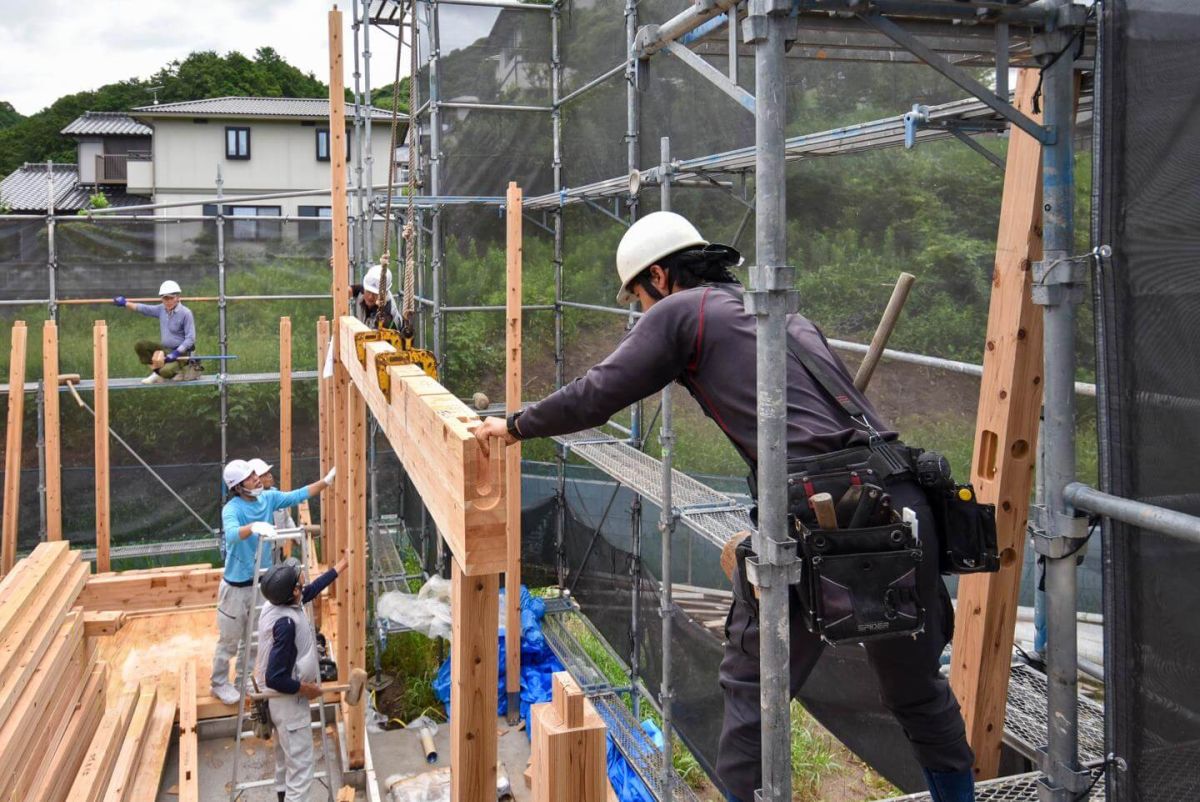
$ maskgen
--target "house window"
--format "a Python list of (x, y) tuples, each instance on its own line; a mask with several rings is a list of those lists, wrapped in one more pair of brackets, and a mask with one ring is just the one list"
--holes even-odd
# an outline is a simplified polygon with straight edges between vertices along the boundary
[[(319, 128), (315, 131), (316, 139), (316, 160), (326, 162), (330, 160), (330, 132), (328, 128)], [(348, 132), (345, 138), (346, 148), (346, 157), (349, 161), (351, 152), (350, 145), (350, 136)]]
[[(281, 206), (265, 206), (223, 205), (224, 216), (234, 218), (230, 230), (233, 240), (272, 240), (281, 238), (281, 220), (248, 220), (244, 218), (265, 217), (282, 217)], [(203, 209), (204, 216), (217, 216), (217, 204), (204, 204)]]
[(227, 159), (250, 160), (250, 127), (228, 126), (225, 130), (225, 146)]
[(297, 210), (300, 218), (314, 218), (314, 221), (301, 220), (298, 224), (298, 237), (300, 241), (328, 240), (332, 234), (331, 216), (332, 206), (308, 206), (300, 205)]

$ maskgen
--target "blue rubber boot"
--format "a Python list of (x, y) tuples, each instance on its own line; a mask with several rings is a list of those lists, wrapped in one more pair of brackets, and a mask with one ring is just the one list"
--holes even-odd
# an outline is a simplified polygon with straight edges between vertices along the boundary
[(930, 791), (932, 802), (974, 802), (975, 798), (973, 773), (969, 771), (957, 772), (941, 772), (928, 769), (922, 769)]

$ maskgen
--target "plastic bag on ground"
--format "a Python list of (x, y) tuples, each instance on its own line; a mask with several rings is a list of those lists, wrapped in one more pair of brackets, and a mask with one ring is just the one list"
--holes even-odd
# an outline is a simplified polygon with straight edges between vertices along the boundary
[(377, 615), (416, 632), (432, 637), (449, 638), (452, 630), (448, 580), (436, 576), (430, 578), (415, 595), (389, 591), (378, 598), (376, 610)]

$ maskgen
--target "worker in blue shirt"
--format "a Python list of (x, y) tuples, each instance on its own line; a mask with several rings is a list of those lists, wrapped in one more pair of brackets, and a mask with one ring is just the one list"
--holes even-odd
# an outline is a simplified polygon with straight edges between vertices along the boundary
[(316, 632), (302, 607), (315, 598), (347, 568), (348, 560), (344, 555), (335, 566), (307, 584), (303, 583), (299, 563), (293, 558), (271, 566), (259, 582), (266, 602), (260, 616), (258, 628), (259, 649), (255, 667), (255, 676), (261, 689), (273, 691), (280, 695), (269, 698), (268, 703), (275, 735), (275, 789), (280, 802), (307, 802), (314, 773), (313, 739), (310, 728), (311, 721), (310, 702), (321, 695), (320, 676)]
[(141, 363), (152, 367), (152, 372), (142, 380), (142, 384), (155, 384), (180, 377), (181, 360), (185, 360), (194, 350), (196, 342), (196, 332), (193, 312), (180, 302), (181, 288), (174, 280), (167, 280), (161, 284), (159, 293), (162, 303), (154, 305), (129, 301), (123, 296), (114, 296), (112, 304), (146, 316), (159, 318), (160, 336), (158, 341), (142, 340), (135, 343), (135, 350)]
[[(293, 506), (319, 493), (331, 484), (337, 471), (335, 467), (321, 480), (293, 491), (264, 490), (260, 478), (249, 463), (243, 460), (232, 460), (223, 470), (223, 480), (233, 495), (221, 511), (226, 550), (223, 579), (219, 587), (217, 612), (218, 640), (214, 653), (211, 683), (212, 695), (226, 704), (236, 704), (240, 698), (239, 690), (245, 667), (240, 647), (254, 604), (254, 585), (260, 536), (275, 534), (275, 528), (271, 523), (275, 511)], [(229, 662), (237, 654), (237, 687), (229, 683)]]

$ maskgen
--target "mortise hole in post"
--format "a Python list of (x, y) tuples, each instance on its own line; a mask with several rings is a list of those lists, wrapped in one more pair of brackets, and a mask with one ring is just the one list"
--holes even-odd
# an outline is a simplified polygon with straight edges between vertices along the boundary
[(1018, 439), (1011, 445), (1010, 450), (1011, 456), (1015, 459), (1021, 459), (1026, 457), (1029, 452), (1029, 442), (1023, 439)]
[(1016, 563), (1016, 554), (1014, 548), (1005, 548), (1000, 552), (999, 559), (1002, 567), (1010, 567)]
[(1006, 390), (1001, 390), (999, 393), (999, 398), (1002, 400), (1006, 399), (1008, 394)]
[(978, 475), (986, 479), (994, 479), (996, 474), (996, 460), (998, 445), (998, 436), (994, 431), (983, 430), (979, 451), (979, 460), (976, 471)]

